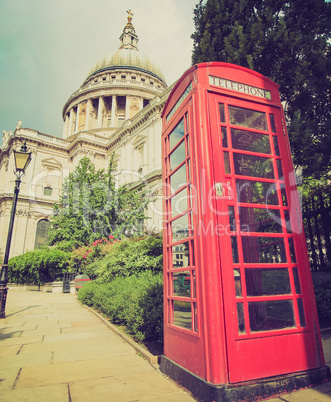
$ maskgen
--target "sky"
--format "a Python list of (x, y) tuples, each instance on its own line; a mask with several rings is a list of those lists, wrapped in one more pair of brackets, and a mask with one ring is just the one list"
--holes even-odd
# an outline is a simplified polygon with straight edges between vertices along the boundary
[(14, 132), (18, 120), (22, 120), (22, 127), (34, 129), (40, 132), (61, 137), (63, 128), (62, 109), (69, 96), (80, 87), (95, 62), (105, 54), (115, 52), (119, 47), (119, 38), (127, 21), (127, 10), (131, 9), (133, 16), (132, 23), (139, 38), (138, 47), (139, 51), (146, 54), (155, 64), (159, 66), (169, 86), (176, 81), (191, 65), (193, 42), (190, 36), (194, 32), (193, 11), (199, 0), (36, 0), (0, 0), (0, 146), (2, 142), (2, 130)]

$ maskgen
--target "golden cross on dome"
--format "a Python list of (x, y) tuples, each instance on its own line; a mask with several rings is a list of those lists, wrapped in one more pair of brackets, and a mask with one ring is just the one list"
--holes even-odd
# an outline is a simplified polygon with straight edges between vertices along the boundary
[(129, 11), (125, 11), (129, 14), (128, 17), (128, 23), (131, 24), (133, 13), (132, 14), (131, 9), (127, 10)]

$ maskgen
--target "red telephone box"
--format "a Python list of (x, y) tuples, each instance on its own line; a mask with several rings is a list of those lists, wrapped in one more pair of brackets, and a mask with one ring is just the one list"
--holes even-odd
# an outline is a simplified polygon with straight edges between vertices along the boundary
[(161, 363), (161, 369), (205, 401), (224, 400), (224, 391), (231, 400), (252, 400), (324, 381), (329, 372), (324, 361), (314, 294), (299, 203), (284, 116), (279, 96), (278, 85), (260, 74), (246, 68), (221, 62), (212, 62), (193, 66), (179, 79), (171, 93), (163, 111), (163, 133), (162, 137), (165, 228), (164, 233), (164, 353)]

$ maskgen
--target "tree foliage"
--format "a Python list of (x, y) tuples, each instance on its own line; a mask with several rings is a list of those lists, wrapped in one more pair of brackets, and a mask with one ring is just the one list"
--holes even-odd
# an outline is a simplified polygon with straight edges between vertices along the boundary
[(112, 157), (107, 172), (102, 169), (98, 171), (88, 157), (83, 157), (75, 169), (64, 181), (61, 199), (61, 205), (55, 205), (50, 234), (50, 246), (59, 242), (68, 242), (75, 247), (84, 244), (88, 244), (99, 238), (107, 237), (111, 234), (118, 238), (124, 235), (129, 236), (135, 234), (141, 234), (143, 230), (143, 222), (146, 217), (145, 213), (149, 200), (145, 191), (130, 191), (129, 184), (116, 188), (116, 181), (114, 165)]
[(204, 1), (200, 0), (194, 11), (195, 31), (192, 35), (194, 46), (192, 59), (193, 64), (210, 61), (222, 61), (237, 64), (258, 71), (280, 85), (281, 100), (284, 102), (291, 145), (295, 164), (303, 167), (305, 176), (313, 175), (318, 179), (331, 169), (331, 116), (330, 47), (331, 3), (320, 0), (210, 0)]

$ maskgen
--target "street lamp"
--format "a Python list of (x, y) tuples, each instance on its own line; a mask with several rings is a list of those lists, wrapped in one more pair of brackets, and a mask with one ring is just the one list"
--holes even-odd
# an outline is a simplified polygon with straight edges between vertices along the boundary
[(11, 212), (6, 246), (4, 258), (4, 261), (2, 265), (0, 279), (0, 318), (5, 318), (5, 311), (7, 295), (8, 287), (7, 289), (8, 277), (8, 263), (14, 222), (17, 202), (20, 185), (21, 181), (21, 177), (25, 174), (25, 170), (30, 162), (31, 160), (31, 152), (28, 152), (27, 147), (25, 141), (21, 147), (20, 151), (14, 151), (15, 168), (14, 172), (16, 176), (15, 184), (14, 195)]

